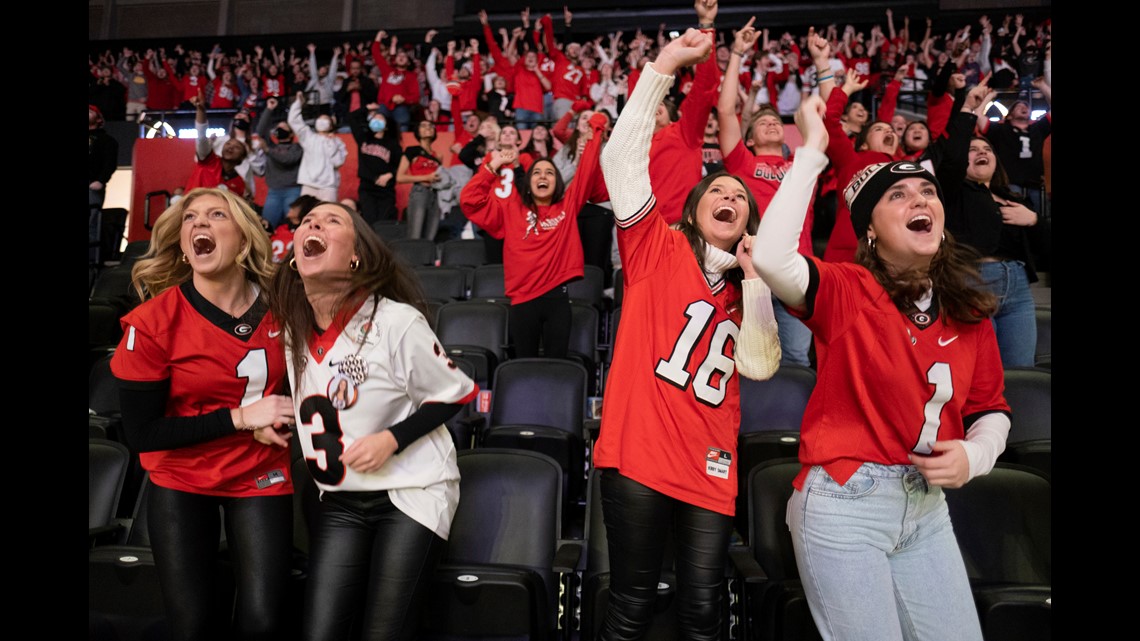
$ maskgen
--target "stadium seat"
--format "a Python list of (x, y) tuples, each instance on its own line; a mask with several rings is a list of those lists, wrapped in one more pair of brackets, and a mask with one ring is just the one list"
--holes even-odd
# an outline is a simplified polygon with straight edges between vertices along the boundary
[(600, 311), (605, 311), (604, 286), (604, 271), (596, 265), (586, 264), (584, 268), (584, 275), (582, 279), (572, 281), (567, 284), (568, 293), (571, 301), (579, 301), (592, 305)]
[(969, 575), (985, 639), (1007, 641), (1038, 641), (1051, 638), (1051, 483), (1040, 472), (1029, 467), (999, 462), (989, 474), (974, 478), (961, 488), (945, 490), (952, 523)]
[(89, 540), (93, 546), (98, 538), (110, 534), (113, 541), (119, 539), (115, 532), (121, 528), (114, 522), (118, 514), (119, 505), (131, 458), (129, 450), (120, 442), (108, 439), (96, 438), (89, 438)]
[(467, 296), (467, 275), (464, 269), (456, 267), (417, 265), (414, 270), (424, 290), (425, 294), (429, 299), (450, 301), (465, 300)]
[(482, 239), (464, 239), (458, 238), (439, 243), (440, 257), (440, 265), (450, 267), (463, 266), (472, 268), (486, 264), (486, 255), (485, 244)]
[(816, 372), (811, 367), (786, 363), (781, 365), (771, 379), (759, 381), (740, 376), (741, 419), (737, 450), (739, 488), (737, 497), (736, 526), (742, 537), (746, 537), (749, 530), (747, 520), (748, 480), (751, 469), (765, 460), (798, 456), (800, 425), (808, 400), (816, 384)]
[(558, 463), (542, 453), (514, 449), (478, 448), (458, 452), (461, 500), (453, 522), (445, 555), (436, 569), (421, 621), (419, 638), (427, 640), (493, 639), (524, 639), (548, 641), (559, 637), (559, 628), (569, 629), (569, 622), (559, 620), (562, 577), (573, 574), (581, 553), (581, 541), (561, 541), (562, 473)]
[(580, 300), (571, 300), (571, 330), (568, 351), (568, 356), (581, 362), (588, 372), (587, 396), (600, 396), (600, 385), (601, 347), (599, 343), (599, 333), (600, 313), (597, 307)]
[(1037, 336), (1035, 355), (1035, 366), (1042, 368), (1051, 368), (1051, 308), (1038, 306), (1035, 309)]
[(440, 306), (436, 313), (435, 333), (444, 347), (453, 356), (462, 356), (476, 364), (476, 381), (482, 390), (492, 388), (495, 368), (507, 359), (509, 346), (508, 327), (508, 307), (499, 303), (472, 300), (452, 302)]
[(1011, 426), (1004, 451), (999, 457), (999, 461), (1025, 465), (1041, 471), (1047, 478), (1051, 478), (1051, 371), (1043, 368), (1006, 368), (1004, 374), (1006, 399), (1011, 409)]
[(779, 458), (765, 461), (752, 468), (747, 480), (748, 496), (747, 512), (748, 534), (746, 546), (734, 546), (730, 551), (730, 558), (737, 575), (735, 582), (739, 607), (739, 629), (737, 639), (778, 639), (782, 641), (813, 641), (821, 639), (810, 612), (799, 576), (791, 536), (785, 521), (787, 502), (794, 490), (792, 482), (801, 467), (797, 458)]
[(405, 260), (409, 266), (435, 265), (437, 258), (437, 248), (434, 240), (422, 238), (417, 239), (407, 238), (398, 238), (385, 241), (388, 246), (396, 255)]
[(584, 422), (588, 373), (581, 364), (570, 360), (541, 358), (517, 358), (501, 363), (495, 371), (489, 419), (476, 438), (477, 447), (529, 449), (547, 454), (559, 463), (565, 475), (563, 486), (565, 491), (564, 504), (569, 516), (577, 516), (579, 512), (573, 510), (580, 505), (584, 511), (584, 489), (586, 473)]
[(403, 222), (399, 222), (392, 220), (381, 220), (373, 223), (371, 227), (377, 234), (382, 239), (386, 242), (399, 239), (407, 238), (407, 224)]
[[(146, 494), (150, 486), (149, 477), (144, 480), (125, 539), (122, 544), (95, 546), (89, 552), (89, 641), (145, 641), (171, 638), (147, 526)], [(223, 558), (220, 554), (215, 582), (218, 616), (228, 618), (234, 606), (234, 588), (232, 571), (221, 562)], [(219, 536), (220, 544), (224, 544), (220, 531)]]
[(480, 265), (475, 268), (473, 273), (470, 300), (490, 300), (510, 304), (505, 294), (505, 283), (502, 263)]

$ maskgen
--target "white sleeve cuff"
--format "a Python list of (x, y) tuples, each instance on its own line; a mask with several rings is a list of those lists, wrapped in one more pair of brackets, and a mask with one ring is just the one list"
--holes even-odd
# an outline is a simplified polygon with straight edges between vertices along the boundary
[(1006, 414), (999, 412), (993, 412), (984, 415), (977, 419), (967, 432), (965, 439), (962, 443), (969, 461), (969, 480), (981, 475), (987, 474), (993, 469), (999, 455), (1004, 451), (1010, 427), (1010, 419)]
[(743, 313), (741, 327), (736, 344), (735, 353), (736, 366), (741, 375), (754, 380), (769, 380), (778, 370), (782, 355), (770, 289), (760, 277), (742, 281), (743, 299)]
[(798, 252), (800, 236), (819, 174), (826, 167), (828, 160), (826, 154), (813, 148), (800, 146), (796, 149), (793, 163), (767, 208), (758, 229), (752, 254), (754, 266), (779, 299), (787, 305), (798, 308), (804, 306), (809, 277), (807, 262)]

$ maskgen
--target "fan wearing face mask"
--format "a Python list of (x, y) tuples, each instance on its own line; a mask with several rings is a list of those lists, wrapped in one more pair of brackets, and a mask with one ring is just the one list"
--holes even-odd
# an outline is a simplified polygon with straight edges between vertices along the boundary
[(340, 167), (345, 163), (347, 156), (347, 148), (343, 140), (335, 134), (331, 115), (323, 114), (319, 115), (311, 128), (302, 118), (301, 111), (305, 101), (303, 92), (298, 92), (294, 101), (290, 106), (287, 120), (303, 150), (298, 175), (302, 195), (312, 195), (324, 201), (337, 201), (340, 182)]
[(265, 158), (262, 174), (265, 178), (267, 191), (262, 211), (262, 217), (271, 231), (282, 224), (290, 204), (301, 195), (301, 186), (297, 179), (303, 151), (286, 119), (286, 109), (275, 96), (266, 100), (266, 108), (258, 118), (254, 143), (255, 154)]
[(359, 185), (358, 194), (359, 212), (370, 225), (381, 220), (396, 220), (398, 216), (396, 201), (396, 170), (402, 154), (399, 128), (383, 114), (377, 102), (371, 102), (349, 113), (348, 122), (353, 136), (358, 146), (358, 170)]

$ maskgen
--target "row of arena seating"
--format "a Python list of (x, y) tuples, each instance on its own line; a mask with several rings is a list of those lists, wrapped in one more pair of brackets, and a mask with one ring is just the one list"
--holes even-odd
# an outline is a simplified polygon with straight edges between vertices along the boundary
[[(597, 471), (591, 471), (587, 485), (585, 529), (581, 537), (566, 537), (563, 532), (564, 470), (552, 456), (526, 449), (480, 447), (459, 452), (462, 497), (444, 558), (432, 575), (432, 591), (419, 629), (423, 639), (515, 638), (583, 641), (596, 639), (609, 595), (609, 558)], [(1051, 482), (1034, 469), (1002, 462), (988, 475), (956, 490), (947, 490), (947, 498), (983, 625), (984, 639), (1019, 641), (1051, 638)], [(749, 537), (729, 547), (723, 636), (730, 639), (812, 640), (820, 638), (808, 610), (784, 518), (786, 505), (799, 464), (795, 458), (780, 457), (763, 462), (748, 473), (745, 516)], [(92, 546), (89, 555), (89, 639), (169, 639), (152, 555), (146, 535), (145, 484), (132, 520), (121, 520), (122, 538)], [(299, 457), (294, 462), (296, 527), (292, 598), (299, 604), (307, 575), (308, 529), (317, 494)], [(656, 640), (676, 638), (674, 543), (666, 541), (653, 623), (646, 638)], [(116, 442), (91, 439), (92, 469), (110, 468), (108, 486), (121, 482), (126, 450)], [(233, 590), (223, 531), (219, 535), (219, 614), (232, 610)], [(300, 607), (291, 609), (290, 631), (298, 629)]]

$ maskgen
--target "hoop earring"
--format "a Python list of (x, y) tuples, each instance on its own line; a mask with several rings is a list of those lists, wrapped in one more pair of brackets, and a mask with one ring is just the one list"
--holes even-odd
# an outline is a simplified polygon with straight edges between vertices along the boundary
[(876, 238), (868, 236), (867, 239), (867, 244), (870, 251), (875, 251), (876, 247)]
[(359, 269), (360, 264), (360, 260), (358, 257), (354, 257), (350, 262), (350, 271), (355, 272)]
[(941, 236), (941, 242), (944, 243), (945, 243), (946, 239), (946, 236), (944, 232), (943, 232)]
[(293, 271), (297, 271), (297, 265), (296, 267), (295, 256), (288, 261), (288, 265)]
[(186, 264), (190, 263), (188, 257), (184, 252), (181, 256), (181, 262)]

